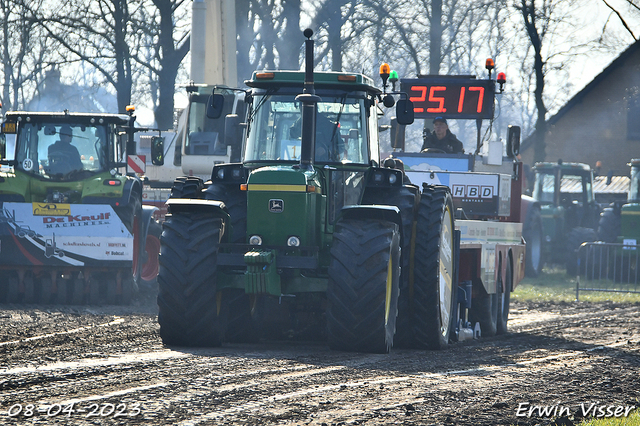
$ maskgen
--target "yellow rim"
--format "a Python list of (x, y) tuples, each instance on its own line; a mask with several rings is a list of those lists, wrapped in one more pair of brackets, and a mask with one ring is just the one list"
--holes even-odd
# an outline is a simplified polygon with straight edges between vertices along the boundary
[(389, 316), (390, 313), (391, 297), (393, 283), (392, 274), (392, 264), (393, 262), (392, 255), (391, 253), (388, 265), (387, 277), (386, 290), (385, 313), (385, 326), (388, 322)]

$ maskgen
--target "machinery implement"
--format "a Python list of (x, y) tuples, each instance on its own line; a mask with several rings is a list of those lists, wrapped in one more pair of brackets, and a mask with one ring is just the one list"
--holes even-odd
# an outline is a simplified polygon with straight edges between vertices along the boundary
[[(474, 119), (477, 126), (477, 142), (473, 153), (448, 153), (428, 147), (417, 153), (404, 152), (406, 131), (398, 131), (392, 126), (393, 159), (405, 171), (411, 182), (422, 186), (424, 192), (432, 191), (438, 194), (447, 194), (450, 215), (455, 215), (455, 230), (460, 233), (460, 242), (455, 261), (454, 294), (459, 306), (468, 308), (469, 316), (465, 317), (463, 309), (456, 315), (458, 339), (468, 338), (470, 328), (477, 335), (477, 323), (483, 336), (507, 333), (510, 295), (524, 276), (527, 250), (533, 246), (526, 261), (539, 262), (539, 239), (526, 240), (526, 250), (523, 241), (523, 223), (535, 216), (537, 206), (532, 200), (522, 197), (523, 165), (516, 157), (519, 151), (520, 127), (508, 126), (505, 157), (503, 153), (504, 145), (502, 141), (489, 141), (486, 153), (482, 154), (481, 129), (483, 119), (493, 119), (496, 87), (501, 91), (506, 81), (505, 73), (498, 73), (495, 81), (490, 77), (495, 63), (490, 59), (486, 62), (489, 73), (487, 80), (465, 75), (460, 76), (420, 75), (417, 79), (400, 79), (401, 90), (407, 92), (414, 105), (416, 119), (424, 119), (423, 137), (429, 138), (428, 124), (450, 120)], [(416, 318), (409, 318), (406, 323), (415, 323)], [(415, 283), (408, 288), (415, 294)], [(448, 291), (448, 287), (441, 282), (441, 288)]]
[[(1, 128), (6, 143), (2, 147), (2, 171), (0, 175), (0, 266), (4, 277), (0, 285), (0, 299), (11, 303), (128, 304), (138, 284), (154, 279), (157, 273), (160, 227), (152, 216), (155, 208), (142, 205), (142, 181), (133, 173), (121, 173), (127, 166), (135, 168), (145, 161), (136, 155), (133, 139), (135, 118), (133, 114), (65, 113), (31, 112), (7, 112)], [(11, 156), (7, 159), (7, 147)]]
[[(414, 109), (405, 92), (386, 91), (392, 73), (385, 63), (381, 68), (384, 90), (377, 89), (370, 78), (358, 73), (314, 72), (312, 30), (306, 30), (306, 71), (254, 71), (246, 92), (247, 114), (242, 123), (236, 116), (227, 116), (225, 128), (244, 128), (244, 162), (214, 165), (210, 181), (185, 176), (175, 180), (161, 239), (158, 304), (160, 332), (164, 344), (186, 346), (219, 346), (223, 341), (246, 342), (262, 337), (325, 337), (333, 349), (386, 354), (394, 346), (440, 349), (453, 340), (474, 335), (466, 315), (472, 300), (470, 278), (459, 286), (460, 232), (456, 230), (453, 197), (447, 185), (411, 185), (403, 170), (380, 160), (378, 115), (382, 108), (395, 106), (396, 120), (402, 126), (413, 122)], [(503, 259), (504, 289), (512, 289), (511, 276), (519, 276), (523, 251), (512, 251), (513, 264)], [(214, 91), (206, 112), (212, 118), (222, 115), (225, 99)], [(516, 225), (508, 238), (520, 239)], [(505, 328), (509, 308), (501, 310)], [(491, 224), (486, 221), (483, 233), (487, 235)], [(476, 277), (481, 277), (479, 262)]]

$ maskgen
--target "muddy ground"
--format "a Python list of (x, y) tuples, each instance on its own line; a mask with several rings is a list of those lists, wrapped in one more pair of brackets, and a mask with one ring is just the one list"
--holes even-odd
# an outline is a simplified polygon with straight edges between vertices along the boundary
[(499, 425), (574, 424), (584, 417), (631, 414), (640, 404), (640, 305), (625, 305), (584, 303), (556, 304), (512, 303), (509, 335), (453, 344), (443, 351), (394, 350), (388, 355), (371, 355), (330, 351), (323, 342), (264, 341), (256, 344), (227, 344), (220, 348), (196, 350), (162, 346), (153, 298), (148, 298), (128, 307), (100, 306), (24, 306), (0, 305), (0, 424), (134, 425)]

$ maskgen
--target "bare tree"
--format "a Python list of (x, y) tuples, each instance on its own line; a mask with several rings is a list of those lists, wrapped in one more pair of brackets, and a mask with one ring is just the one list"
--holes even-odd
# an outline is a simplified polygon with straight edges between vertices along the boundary
[[(605, 5), (615, 14), (620, 21), (621, 24), (624, 28), (631, 36), (636, 42), (638, 39), (634, 34), (628, 22), (623, 13), (612, 5), (606, 0), (602, 0)], [(636, 12), (640, 12), (640, 6), (635, 2), (631, 0), (626, 0), (627, 5), (631, 8), (635, 10)]]
[(535, 0), (521, 0), (515, 6), (522, 14), (524, 25), (534, 53), (534, 59), (533, 68), (535, 75), (535, 102), (537, 113), (534, 138), (534, 162), (543, 161), (545, 157), (546, 116), (547, 110), (543, 97), (545, 81), (545, 74), (544, 70), (545, 62), (542, 56), (542, 42), (547, 32), (549, 15), (541, 13), (548, 10), (548, 4), (543, 0), (542, 11), (536, 8)]
[[(177, 18), (176, 14), (188, 4), (185, 0), (152, 0), (156, 10), (153, 16), (158, 18), (150, 21), (156, 25), (146, 25), (146, 20), (137, 21), (141, 32), (146, 32), (150, 40), (157, 40), (157, 46), (148, 46), (147, 50), (154, 51), (154, 61), (147, 61), (139, 55), (135, 58), (142, 66), (147, 68), (152, 72), (149, 77), (152, 82), (157, 81), (158, 94), (154, 112), (156, 122), (160, 128), (173, 128), (173, 118), (175, 85), (180, 65), (188, 52), (190, 39), (187, 31), (178, 31), (176, 27)], [(143, 17), (148, 15), (143, 13)], [(141, 54), (146, 53), (142, 50)]]
[(0, 25), (0, 60), (2, 64), (2, 103), (5, 110), (22, 108), (38, 89), (39, 84), (43, 77), (43, 70), (54, 61), (52, 52), (57, 50), (53, 40), (47, 37), (36, 24), (38, 19), (32, 14), (31, 10), (42, 8), (42, 0), (25, 1), (0, 0), (0, 13), (3, 18)]
[(49, 35), (57, 41), (69, 55), (68, 63), (83, 62), (91, 65), (99, 74), (102, 80), (110, 84), (115, 89), (119, 112), (125, 112), (126, 106), (130, 104), (133, 82), (134, 58), (130, 47), (136, 46), (135, 39), (128, 31), (132, 24), (130, 9), (141, 6), (138, 1), (116, 0), (73, 0), (60, 4), (59, 8), (45, 13), (40, 12), (39, 20)]

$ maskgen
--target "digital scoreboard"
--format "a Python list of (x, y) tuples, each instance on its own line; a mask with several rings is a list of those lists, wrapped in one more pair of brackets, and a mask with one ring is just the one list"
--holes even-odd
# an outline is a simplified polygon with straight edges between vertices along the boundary
[(414, 106), (415, 118), (433, 118), (438, 117), (464, 119), (489, 119), (493, 117), (495, 90), (495, 80), (477, 80), (471, 77), (459, 78), (444, 78), (440, 76), (431, 76), (414, 79), (401, 79), (401, 91), (407, 93)]

